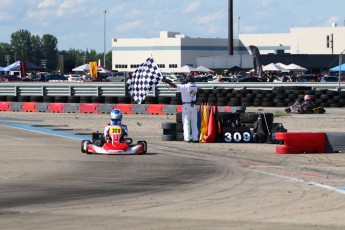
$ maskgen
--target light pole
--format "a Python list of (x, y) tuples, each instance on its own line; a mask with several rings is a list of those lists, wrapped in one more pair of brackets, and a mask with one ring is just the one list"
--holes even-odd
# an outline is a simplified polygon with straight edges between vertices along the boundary
[(345, 49), (340, 53), (339, 58), (339, 67), (338, 82), (338, 90), (340, 90), (340, 88), (341, 82), (340, 84), (341, 80), (341, 74), (342, 66), (341, 68), (342, 62), (342, 55), (345, 51)]
[(237, 24), (238, 29), (237, 27), (238, 33), (238, 37), (239, 39), (240, 29), (240, 15), (239, 17), (238, 15), (237, 20), (238, 26)]
[(105, 63), (106, 51), (106, 10), (104, 10), (104, 55), (103, 60), (104, 58), (103, 63), (104, 67), (106, 67)]

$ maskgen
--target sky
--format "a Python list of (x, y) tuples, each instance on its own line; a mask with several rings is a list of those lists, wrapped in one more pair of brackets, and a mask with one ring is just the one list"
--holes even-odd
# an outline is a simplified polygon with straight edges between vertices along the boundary
[[(11, 34), (21, 29), (27, 30), (33, 35), (52, 34), (58, 39), (58, 50), (65, 50), (73, 49), (82, 50), (95, 50), (100, 53), (104, 51), (104, 46), (107, 53), (111, 48), (111, 42), (113, 38), (146, 38), (159, 37), (159, 31), (168, 31), (179, 32), (191, 37), (214, 38), (228, 38), (228, 0), (14, 0), (0, 0), (1, 5), (0, 12), (0, 42), (11, 43)], [(327, 27), (335, 23), (339, 26), (344, 26), (345, 20), (345, 0), (233, 0), (234, 39), (238, 37), (238, 32), (242, 34), (269, 33), (289, 33), (291, 27)]]

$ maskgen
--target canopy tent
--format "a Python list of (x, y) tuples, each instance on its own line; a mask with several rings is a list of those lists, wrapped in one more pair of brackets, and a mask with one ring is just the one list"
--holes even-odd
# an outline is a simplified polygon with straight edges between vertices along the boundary
[(17, 61), (3, 68), (3, 71), (12, 71), (14, 68), (19, 67), (20, 69), (20, 61)]
[(338, 71), (342, 70), (340, 71), (345, 71), (345, 63), (339, 66), (334, 67), (328, 70), (334, 72)]
[(305, 71), (309, 70), (296, 64), (292, 63), (293, 64), (289, 64), (287, 67), (288, 70), (295, 71)]
[(104, 67), (100, 65), (98, 66), (97, 67), (97, 71), (100, 73), (106, 73), (107, 74), (112, 73), (112, 70), (108, 68)]
[(281, 71), (283, 72), (289, 72), (288, 65), (286, 65), (282, 63), (275, 63), (275, 65), (277, 65), (279, 67), (285, 69), (283, 70)]
[(208, 68), (203, 66), (200, 66), (196, 68), (197, 70), (197, 71), (209, 73), (210, 72), (214, 72), (214, 71)]
[[(5, 67), (0, 67), (0, 71), (20, 71), (21, 65), (21, 61), (17, 61)], [(36, 70), (36, 71), (40, 70), (44, 70), (45, 69), (41, 66), (37, 66), (32, 63), (28, 61), (23, 61), (26, 63), (25, 68), (25, 69), (30, 71)]]
[(80, 72), (89, 71), (90, 70), (89, 65), (90, 64), (84, 64), (82, 65), (77, 67), (71, 70), (75, 72)]
[(189, 73), (194, 71), (198, 71), (197, 69), (187, 65), (186, 65), (184, 66), (183, 66), (179, 68), (174, 69), (172, 72), (179, 73)]
[[(34, 71), (43, 70), (45, 69), (40, 66), (37, 66), (32, 63), (28, 61), (25, 61), (26, 64), (25, 69), (29, 71)], [(22, 62), (18, 61), (16, 62), (19, 62), (19, 65), (14, 66), (11, 70), (15, 71), (19, 71), (20, 69), (20, 63)]]
[(234, 66), (229, 69), (228, 70), (228, 71), (235, 72), (243, 71), (246, 70), (240, 67), (235, 65), (236, 66)]
[(283, 68), (282, 68), (277, 65), (273, 63), (270, 63), (270, 64), (263, 66), (263, 71), (272, 71), (281, 72), (287, 70)]

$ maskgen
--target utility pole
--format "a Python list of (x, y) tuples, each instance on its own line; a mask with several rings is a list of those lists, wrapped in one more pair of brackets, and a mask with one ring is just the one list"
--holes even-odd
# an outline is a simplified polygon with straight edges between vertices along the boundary
[(228, 0), (228, 55), (233, 55), (233, 0)]
[(106, 67), (105, 63), (106, 51), (106, 10), (104, 10), (104, 55), (103, 60), (104, 58), (103, 62), (103, 66)]

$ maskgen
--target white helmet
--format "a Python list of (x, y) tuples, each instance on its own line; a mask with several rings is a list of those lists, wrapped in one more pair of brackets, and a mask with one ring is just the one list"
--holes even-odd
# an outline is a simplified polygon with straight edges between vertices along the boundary
[(111, 124), (114, 125), (120, 124), (122, 119), (122, 114), (121, 110), (117, 109), (113, 110), (112, 110), (110, 114)]

